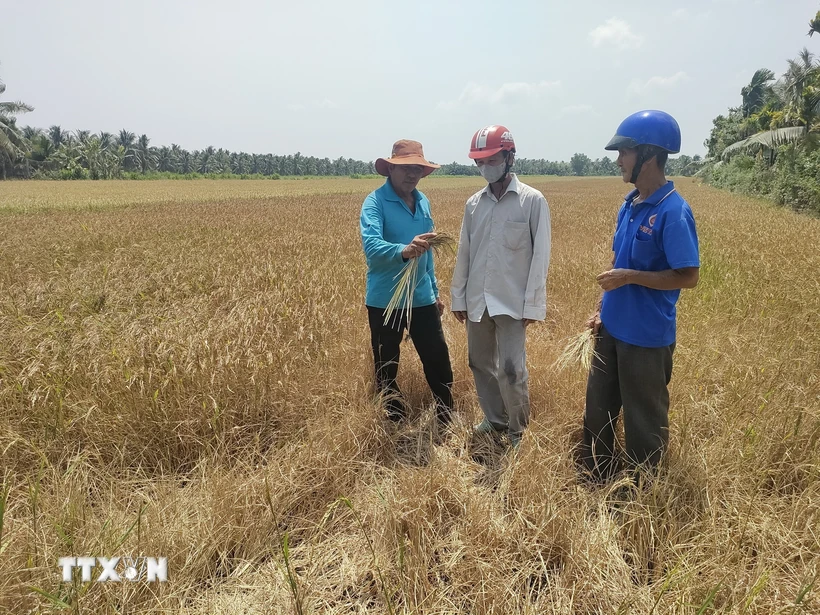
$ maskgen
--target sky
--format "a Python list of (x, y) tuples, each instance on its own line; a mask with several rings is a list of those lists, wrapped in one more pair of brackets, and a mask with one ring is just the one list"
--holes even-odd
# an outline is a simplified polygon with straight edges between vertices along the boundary
[(663, 109), (677, 118), (683, 133), (682, 153), (702, 155), (713, 117), (740, 103), (740, 89), (764, 66), (779, 75), (804, 46), (820, 54), (820, 37), (807, 38), (808, 22), (820, 8), (820, 0), (588, 0), (574, 2), (549, 0), (421, 0), (398, 2), (379, 0), (143, 0), (134, 3), (121, 0), (0, 0), (0, 78), (8, 86), (2, 100), (22, 100), (36, 109), (18, 119), (18, 125), (115, 132), (123, 128), (149, 136), (153, 145), (178, 144), (191, 151), (211, 145), (235, 151), (371, 160), (389, 155), (393, 141), (404, 138), (421, 141), (429, 161), (470, 163), (467, 154), (472, 133), (489, 124), (504, 124), (514, 135), (519, 157), (567, 160), (577, 151), (598, 158), (623, 117), (642, 109)]

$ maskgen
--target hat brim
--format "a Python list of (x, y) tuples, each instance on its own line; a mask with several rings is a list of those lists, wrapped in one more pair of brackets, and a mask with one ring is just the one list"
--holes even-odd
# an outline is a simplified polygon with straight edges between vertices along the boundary
[(426, 177), (434, 171), (440, 168), (440, 165), (428, 162), (422, 156), (404, 156), (406, 157), (384, 159), (380, 158), (375, 161), (374, 166), (377, 173), (387, 178), (390, 164), (397, 165), (413, 165), (425, 167), (421, 177)]
[(616, 151), (620, 149), (634, 149), (638, 147), (638, 143), (632, 138), (619, 135), (615, 135), (605, 147), (604, 149), (608, 151)]
[(473, 160), (478, 159), (482, 159), (491, 157), (505, 149), (502, 147), (497, 148), (492, 148), (474, 152), (472, 150), (468, 155), (468, 157)]

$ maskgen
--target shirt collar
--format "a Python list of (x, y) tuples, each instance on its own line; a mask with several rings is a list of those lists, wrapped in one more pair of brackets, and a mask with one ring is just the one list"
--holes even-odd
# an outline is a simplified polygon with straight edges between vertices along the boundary
[[(675, 189), (674, 183), (669, 180), (666, 184), (658, 189), (642, 202), (635, 205), (644, 205), (653, 206), (658, 204), (672, 193)], [(637, 189), (633, 189), (625, 198), (625, 202), (631, 206), (639, 193)]]
[[(388, 178), (384, 184), (385, 192), (384, 198), (387, 200), (399, 202), (403, 202), (396, 192), (392, 184)], [(413, 193), (414, 200), (417, 205), (420, 202), (421, 198), (420, 192), (416, 189), (414, 189)]]
[[(508, 173), (511, 180), (506, 190), (502, 193), (501, 198), (508, 192), (514, 192), (520, 195), (520, 187), (521, 183), (518, 179), (516, 173)], [(490, 188), (489, 182), (484, 188), (483, 192), (489, 195), (494, 197)]]

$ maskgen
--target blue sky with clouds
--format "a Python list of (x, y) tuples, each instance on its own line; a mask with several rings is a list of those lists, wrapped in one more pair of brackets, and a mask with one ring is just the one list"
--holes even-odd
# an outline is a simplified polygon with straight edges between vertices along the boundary
[(820, 40), (807, 38), (808, 21), (820, 8), (820, 0), (645, 0), (532, 1), (502, 0), (388, 2), (372, 0), (283, 2), (259, 0), (38, 1), (0, 0), (0, 77), (8, 85), (4, 99), (24, 100), (37, 108), (19, 123), (113, 132), (123, 128), (150, 136), (154, 145), (177, 143), (190, 150), (210, 145), (251, 152), (373, 159), (389, 153), (392, 142), (402, 137), (422, 140), (429, 159), (464, 162), (472, 133), (486, 124), (503, 123), (514, 133), (521, 157), (567, 159), (576, 151), (598, 158), (622, 117), (642, 108), (661, 108), (676, 116), (683, 130), (683, 153), (702, 154), (713, 116), (740, 102), (740, 89), (758, 68), (767, 67), (779, 74), (804, 45), (820, 54)]

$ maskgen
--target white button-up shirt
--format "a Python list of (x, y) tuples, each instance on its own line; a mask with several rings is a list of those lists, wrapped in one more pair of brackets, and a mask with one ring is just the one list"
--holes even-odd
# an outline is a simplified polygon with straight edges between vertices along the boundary
[(455, 269), (451, 286), (452, 311), (466, 311), (471, 322), (479, 322), (486, 308), (490, 316), (507, 315), (517, 319), (543, 320), (546, 316), (546, 288), (551, 238), (550, 214), (547, 201), (541, 192), (519, 181), (515, 174), (511, 174), (511, 181), (500, 199), (496, 199), (488, 186), (468, 199), (462, 225)]

